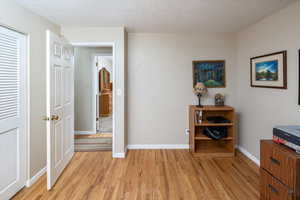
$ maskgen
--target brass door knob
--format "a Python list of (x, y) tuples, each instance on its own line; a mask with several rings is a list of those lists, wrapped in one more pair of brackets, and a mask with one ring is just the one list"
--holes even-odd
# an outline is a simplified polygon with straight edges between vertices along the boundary
[(52, 115), (51, 118), (52, 121), (58, 121), (60, 119), (58, 115)]

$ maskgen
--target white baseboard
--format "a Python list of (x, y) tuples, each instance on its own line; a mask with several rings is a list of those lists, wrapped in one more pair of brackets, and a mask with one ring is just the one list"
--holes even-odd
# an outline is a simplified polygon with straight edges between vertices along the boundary
[(46, 173), (47, 169), (47, 167), (45, 167), (42, 169), (31, 178), (30, 179), (26, 181), (26, 187), (30, 187), (42, 176)]
[(114, 153), (113, 156), (113, 158), (125, 158), (126, 153)]
[(125, 158), (127, 153), (127, 150), (130, 149), (189, 149), (189, 145), (187, 144), (149, 144), (140, 144), (136, 145), (127, 145), (125, 148), (125, 152), (123, 153), (115, 153), (113, 154), (113, 158)]
[(75, 134), (82, 135), (80, 134), (84, 135), (91, 134), (96, 134), (96, 132), (92, 131), (76, 131), (75, 129)]
[(128, 144), (127, 149), (189, 149), (189, 145), (187, 144), (131, 144), (133, 145), (129, 145)]
[(245, 149), (243, 147), (239, 146), (236, 147), (247, 157), (254, 162), (259, 166), (260, 166), (260, 160), (258, 159), (253, 155)]

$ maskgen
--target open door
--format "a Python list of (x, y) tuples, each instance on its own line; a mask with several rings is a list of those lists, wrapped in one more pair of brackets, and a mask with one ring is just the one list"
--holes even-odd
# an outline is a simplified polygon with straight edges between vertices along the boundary
[(47, 119), (47, 189), (50, 190), (53, 186), (71, 159), (74, 153), (74, 51), (71, 45), (63, 38), (47, 30)]

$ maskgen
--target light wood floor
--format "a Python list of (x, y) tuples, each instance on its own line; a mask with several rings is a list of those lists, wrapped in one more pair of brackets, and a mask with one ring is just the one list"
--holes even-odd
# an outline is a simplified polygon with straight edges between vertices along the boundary
[(259, 172), (258, 167), (239, 153), (237, 157), (233, 158), (197, 159), (193, 158), (187, 150), (130, 150), (127, 155), (127, 159), (111, 159), (111, 152), (84, 152), (76, 153), (70, 164), (64, 172), (52, 191), (46, 192), (46, 175), (39, 180), (30, 188), (25, 188), (12, 199), (17, 200), (30, 200), (53, 199), (78, 200), (76, 199), (103, 200), (101, 199), (111, 200), (161, 200), (240, 200), (255, 200), (259, 199)]
[(96, 134), (76, 134), (74, 138), (76, 139), (89, 138), (112, 138), (112, 133), (98, 133)]

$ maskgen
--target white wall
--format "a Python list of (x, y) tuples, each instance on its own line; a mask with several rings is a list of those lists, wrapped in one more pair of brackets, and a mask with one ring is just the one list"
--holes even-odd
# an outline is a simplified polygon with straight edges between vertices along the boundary
[(0, 13), (0, 24), (14, 28), (29, 35), (30, 39), (29, 45), (30, 57), (30, 61), (29, 65), (30, 71), (30, 173), (29, 171), (30, 177), (34, 176), (39, 171), (46, 166), (46, 123), (41, 119), (46, 113), (46, 30), (49, 29), (56, 33), (60, 33), (60, 27), (26, 10), (11, 0), (1, 0)]
[[(259, 153), (260, 149), (259, 144), (260, 139), (271, 139), (272, 135), (272, 128), (276, 125), (299, 125), (300, 113), (300, 107), (297, 103), (298, 99), (298, 73), (299, 69), (298, 60), (298, 50), (300, 47), (300, 28), (299, 24), (300, 14), (300, 2), (298, 1), (284, 9), (245, 29), (238, 34), (238, 76), (237, 87), (238, 101), (239, 123), (239, 145), (243, 147), (257, 158), (259, 158)], [(250, 58), (256, 56), (277, 52), (277, 51), (287, 50), (287, 65), (288, 86), (288, 90), (260, 88), (250, 88)]]
[(123, 156), (125, 152), (125, 95), (126, 91), (125, 84), (125, 44), (125, 30), (123, 27), (107, 28), (92, 27), (88, 28), (64, 27), (62, 29), (62, 33), (70, 42), (75, 43), (87, 43), (91, 42), (100, 43), (114, 43), (115, 65), (115, 78), (113, 94), (113, 99), (115, 99), (113, 112), (114, 118), (116, 123), (114, 125), (113, 130), (115, 134), (113, 148), (114, 156)]
[(75, 131), (83, 131), (92, 133), (95, 132), (95, 106), (96, 102), (95, 91), (95, 80), (94, 80), (96, 71), (94, 65), (94, 59), (93, 61), (95, 55), (112, 55), (112, 48), (108, 47), (100, 47), (96, 48), (86, 47), (75, 47), (75, 103), (74, 101), (75, 109)]
[(235, 106), (235, 96), (236, 62), (235, 34), (208, 34), (186, 35), (164, 34), (129, 34), (128, 39), (128, 141), (128, 145), (153, 144), (188, 144), (188, 136), (184, 134), (184, 129), (188, 127), (188, 105), (197, 104), (197, 99), (193, 93), (192, 64), (192, 60), (221, 59), (226, 59), (226, 73), (227, 87), (224, 89), (209, 89), (209, 96), (203, 99), (203, 104), (214, 104), (214, 94), (218, 92), (226, 93), (226, 104)]

